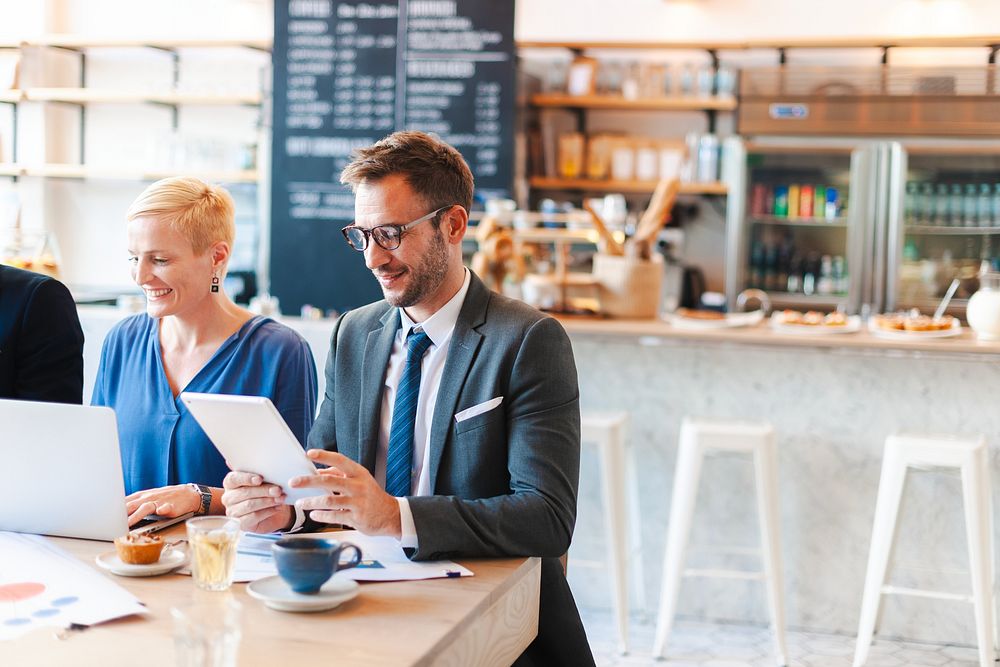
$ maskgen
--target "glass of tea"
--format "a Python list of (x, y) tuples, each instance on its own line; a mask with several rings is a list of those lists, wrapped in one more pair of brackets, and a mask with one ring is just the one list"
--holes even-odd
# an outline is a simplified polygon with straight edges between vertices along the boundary
[(213, 591), (227, 590), (231, 585), (233, 580), (237, 546), (240, 537), (239, 520), (218, 516), (193, 518), (186, 521), (189, 545), (190, 566), (194, 583), (201, 589)]

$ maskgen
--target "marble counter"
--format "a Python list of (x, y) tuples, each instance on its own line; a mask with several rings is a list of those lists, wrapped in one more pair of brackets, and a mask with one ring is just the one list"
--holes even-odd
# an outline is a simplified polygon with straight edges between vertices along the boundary
[[(705, 334), (680, 333), (660, 323), (568, 322), (580, 377), (583, 410), (628, 410), (632, 417), (631, 437), (638, 461), (645, 583), (651, 613), (656, 612), (680, 421), (685, 415), (770, 420), (777, 432), (787, 615), (791, 627), (849, 633), (856, 632), (885, 436), (895, 432), (985, 434), (992, 446), (991, 459), (995, 472), (1000, 438), (1000, 359), (997, 347), (966, 338), (934, 341), (912, 348), (872, 340), (867, 334), (802, 339), (787, 345), (766, 329)], [(941, 473), (911, 473), (901, 515), (892, 583), (959, 592), (970, 592), (959, 477)], [(709, 460), (704, 467), (688, 567), (756, 567), (755, 559), (719, 554), (720, 547), (754, 548), (758, 542), (750, 460), (731, 457)], [(974, 643), (973, 612), (970, 604), (905, 597), (885, 597), (880, 633), (917, 640)], [(570, 578), (581, 605), (611, 605), (603, 572), (574, 566), (572, 561), (603, 558), (596, 452), (585, 446), (582, 468), (580, 515), (570, 562)], [(735, 580), (686, 579), (681, 592), (678, 614), (695, 618), (767, 622), (762, 584)]]

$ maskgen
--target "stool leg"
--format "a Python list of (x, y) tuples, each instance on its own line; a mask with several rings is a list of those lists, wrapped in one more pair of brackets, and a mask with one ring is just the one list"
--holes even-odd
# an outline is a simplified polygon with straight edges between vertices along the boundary
[(667, 545), (664, 558), (663, 577), (653, 652), (653, 657), (666, 657), (666, 647), (673, 624), (684, 561), (696, 499), (702, 461), (702, 453), (696, 442), (691, 439), (682, 427), (670, 512)]
[(992, 582), (994, 565), (990, 559), (992, 538), (990, 521), (990, 483), (988, 475), (988, 462), (985, 447), (976, 453), (973, 459), (963, 464), (962, 469), (963, 494), (972, 585), (979, 659), (981, 667), (992, 666), (995, 658), (993, 618), (994, 614)]
[(867, 659), (877, 620), (883, 586), (893, 546), (901, 497), (905, 486), (906, 466), (893, 446), (886, 446), (877, 498), (866, 578), (864, 588), (854, 662), (854, 667), (864, 665)]
[(765, 444), (766, 449), (756, 449), (754, 455), (759, 522), (761, 533), (762, 552), (768, 603), (770, 608), (777, 666), (782, 667), (786, 666), (785, 619), (783, 576), (780, 536), (780, 512), (777, 497), (777, 489), (776, 450), (772, 435)]
[(649, 613), (644, 572), (644, 559), (640, 502), (640, 496), (634, 450), (631, 445), (626, 444), (625, 452), (627, 493), (628, 497), (628, 512), (627, 519), (630, 542), (629, 546), (632, 589), (636, 607), (643, 618), (647, 618)]
[(602, 481), (608, 556), (612, 572), (613, 605), (617, 620), (619, 639), (618, 646), (620, 653), (625, 654), (628, 650), (628, 580), (626, 571), (627, 551), (622, 464), (624, 454), (623, 445), (619, 429), (609, 429), (600, 447), (602, 462)]

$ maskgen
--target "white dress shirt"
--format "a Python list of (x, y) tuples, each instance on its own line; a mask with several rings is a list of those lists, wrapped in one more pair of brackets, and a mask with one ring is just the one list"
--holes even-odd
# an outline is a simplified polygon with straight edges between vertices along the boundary
[[(471, 281), (469, 270), (465, 268), (465, 277), (461, 288), (446, 304), (423, 322), (415, 324), (403, 309), (399, 309), (401, 325), (396, 334), (386, 373), (382, 397), (376, 455), (375, 479), (384, 489), (390, 432), (397, 389), (403, 374), (407, 355), (406, 339), (412, 328), (418, 327), (428, 335), (432, 343), (422, 359), (420, 386), (416, 408), (411, 475), (411, 495), (420, 496), (433, 494), (429, 476), (430, 437), (433, 415), (453, 332)], [(398, 498), (402, 529), (401, 546), (417, 548), (416, 530), (406, 498)]]

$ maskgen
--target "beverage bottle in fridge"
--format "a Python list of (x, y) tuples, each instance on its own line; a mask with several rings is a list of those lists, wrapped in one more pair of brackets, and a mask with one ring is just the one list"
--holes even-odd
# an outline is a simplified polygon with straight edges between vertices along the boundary
[(838, 255), (833, 257), (833, 261), (832, 266), (833, 270), (834, 292), (838, 294), (846, 294), (848, 291), (848, 278), (846, 270), (846, 263), (843, 256)]
[(904, 220), (905, 224), (910, 225), (918, 224), (917, 220), (917, 216), (919, 192), (919, 184), (914, 181), (909, 181), (906, 186), (906, 191), (904, 205)]
[(821, 185), (816, 185), (814, 188), (814, 193), (813, 216), (816, 218), (825, 218), (826, 187)]
[(964, 200), (962, 194), (961, 184), (951, 184), (949, 188), (948, 223), (951, 226), (964, 226)]
[(810, 252), (807, 256), (803, 266), (802, 292), (807, 295), (812, 295), (816, 293), (816, 285), (820, 269), (820, 257), (818, 253)]
[(838, 214), (838, 209), (840, 202), (837, 188), (830, 186), (826, 187), (826, 199), (824, 208), (825, 218), (829, 220), (837, 218)]
[(777, 278), (777, 247), (773, 244), (769, 244), (765, 250), (765, 257), (764, 280), (765, 290), (771, 291), (775, 291), (779, 289)]
[(996, 228), (1000, 227), (1000, 183), (996, 183), (993, 188), (992, 202), (991, 207), (991, 226)]
[(788, 187), (788, 206), (787, 217), (791, 218), (795, 218), (799, 217), (800, 192), (799, 185), (795, 184), (790, 184)]
[(752, 185), (750, 211), (752, 216), (761, 216), (765, 215), (766, 196), (766, 185), (759, 183), (757, 183)]
[(828, 255), (823, 255), (821, 259), (819, 277), (817, 281), (816, 288), (817, 293), (821, 295), (831, 295), (834, 291), (833, 270), (832, 257)]
[(774, 290), (777, 291), (786, 290), (788, 281), (791, 247), (790, 243), (786, 241), (780, 245), (777, 258), (776, 275)]
[(788, 200), (789, 190), (788, 186), (780, 185), (776, 185), (774, 188), (774, 204), (773, 215), (776, 217), (783, 218), (788, 216)]
[(813, 206), (814, 202), (813, 195), (813, 185), (805, 184), (800, 187), (800, 193), (799, 216), (805, 218), (813, 218)]
[(753, 242), (751, 253), (750, 262), (750, 268), (748, 281), (750, 287), (761, 289), (764, 287), (763, 280), (764, 254), (763, 243), (759, 240)]
[(789, 293), (797, 293), (801, 291), (802, 287), (802, 261), (800, 257), (797, 253), (793, 253), (789, 263), (786, 288)]
[(935, 225), (934, 187), (933, 184), (925, 182), (920, 186), (920, 193), (918, 217), (921, 225)]
[(971, 183), (964, 186), (963, 207), (963, 213), (962, 217), (964, 226), (969, 227), (977, 226), (978, 222), (977, 210), (978, 204), (977, 190), (976, 185)]
[(953, 216), (957, 218), (960, 214), (961, 206), (961, 197), (960, 188), (958, 189), (957, 194), (953, 186), (950, 196), (948, 184), (939, 183), (935, 185), (934, 208), (934, 221), (937, 226), (949, 226), (952, 224)]
[(982, 183), (978, 186), (977, 209), (977, 218), (978, 226), (983, 227), (987, 227), (991, 226), (992, 218), (992, 196), (990, 184)]

